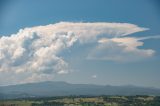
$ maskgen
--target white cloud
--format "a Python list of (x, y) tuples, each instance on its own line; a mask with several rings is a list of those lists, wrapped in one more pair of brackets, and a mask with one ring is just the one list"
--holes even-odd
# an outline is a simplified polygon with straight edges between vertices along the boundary
[[(59, 22), (61, 23), (46, 25), (48, 26), (41, 26), (30, 28), (26, 28), (25, 31), (34, 31), (38, 33), (38, 34), (45, 35), (53, 35), (51, 34), (56, 33), (56, 35), (60, 34), (60, 35), (68, 33), (68, 32), (73, 33), (79, 38), (80, 42), (86, 42), (94, 40), (96, 40), (96, 36), (105, 34), (104, 35), (109, 37), (118, 36), (125, 36), (129, 34), (131, 34), (137, 32), (148, 30), (148, 28), (138, 27), (137, 25), (126, 23), (113, 23), (101, 22), (89, 23), (84, 23), (78, 22), (80, 23), (66, 22)], [(23, 30), (22, 32), (24, 32)]]
[(160, 39), (160, 35), (156, 35), (152, 36), (147, 36), (138, 38), (136, 39), (141, 40), (154, 39)]
[[(8, 82), (11, 81), (14, 83), (25, 82), (29, 82), (43, 80), (53, 80), (55, 74), (64, 74), (69, 72), (69, 64), (61, 57), (57, 55), (67, 48), (70, 48), (76, 42), (81, 42), (78, 44), (82, 44), (99, 41), (100, 42), (96, 48), (90, 55), (94, 60), (97, 56), (101, 55), (100, 58), (105, 56), (104, 60), (105, 59), (111, 58), (117, 54), (117, 53), (121, 53), (125, 52), (125, 54), (130, 55), (134, 54), (135, 56), (140, 55), (145, 57), (153, 55), (154, 51), (149, 49), (145, 50), (146, 49), (139, 49), (136, 47), (144, 45), (142, 44), (144, 43), (134, 38), (125, 38), (123, 37), (133, 33), (148, 30), (147, 28), (138, 27), (137, 25), (126, 23), (107, 23), (105, 22), (87, 23), (59, 22), (61, 23), (52, 24), (44, 26), (40, 26), (29, 28), (21, 29), (17, 34), (13, 34), (9, 36), (2, 36), (0, 39), (0, 73), (2, 73), (8, 77)], [(106, 50), (113, 52), (114, 55), (109, 54), (109, 55), (104, 54)], [(105, 37), (104, 40), (100, 38)], [(112, 46), (114, 45), (114, 48), (110, 47)], [(99, 52), (95, 52), (96, 49)], [(12, 77), (8, 76), (12, 74)], [(109, 59), (112, 60), (114, 59)]]
[(92, 75), (91, 77), (94, 79), (98, 78), (97, 77), (97, 75)]
[(106, 60), (117, 61), (124, 61), (122, 62), (129, 61), (134, 61), (143, 59), (148, 58), (154, 55), (155, 51), (151, 49), (141, 49), (138, 47), (143, 46), (143, 42), (141, 40), (149, 39), (153, 37), (147, 37), (147, 38), (142, 37), (138, 38), (130, 37), (120, 37), (118, 38), (103, 38), (99, 40), (98, 41), (99, 44), (91, 52), (88, 57), (88, 59)]

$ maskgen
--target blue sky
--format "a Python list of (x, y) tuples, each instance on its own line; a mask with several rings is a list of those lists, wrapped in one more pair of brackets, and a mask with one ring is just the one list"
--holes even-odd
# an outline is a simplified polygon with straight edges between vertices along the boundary
[[(133, 24), (138, 26), (138, 28), (149, 28), (149, 30), (139, 31), (135, 31), (138, 33), (133, 33), (126, 36), (129, 37), (134, 37), (138, 38), (150, 36), (160, 36), (160, 10), (160, 2), (157, 0), (94, 0), (55, 0), (19, 0), (15, 1), (7, 0), (1, 0), (0, 7), (0, 36), (2, 37), (6, 36), (10, 37), (12, 34), (16, 34), (20, 29), (29, 28), (36, 26), (43, 26), (58, 23), (63, 21), (68, 22), (75, 23), (75, 28), (78, 23), (84, 23), (90, 22), (91, 24), (99, 22), (104, 23), (124, 23)], [(90, 52), (96, 51), (95, 48), (105, 47), (102, 49), (96, 49), (101, 52), (98, 54), (108, 53), (105, 45), (107, 45), (105, 41), (102, 45), (94, 42), (85, 44), (80, 44), (76, 42), (70, 47), (61, 51), (57, 56), (60, 57), (68, 64), (71, 71), (64, 74), (57, 74), (53, 73), (53, 80), (59, 81), (66, 81), (72, 83), (91, 83), (95, 84), (112, 85), (130, 85), (145, 86), (156, 87), (160, 88), (160, 79), (159, 77), (160, 73), (159, 69), (160, 63), (160, 38), (155, 38), (143, 40), (143, 46), (138, 46), (137, 49), (151, 50), (155, 53), (149, 57), (140, 59), (144, 56), (137, 56), (134, 58), (141, 58), (134, 61), (133, 57), (128, 59), (132, 61), (114, 61), (106, 59), (87, 59), (87, 57), (90, 53), (95, 56), (95, 54)], [(0, 76), (2, 80), (4, 76), (10, 77), (14, 77), (9, 80), (5, 81), (0, 81), (1, 85), (12, 84), (10, 80), (13, 80), (17, 74), (13, 75), (14, 72), (11, 72), (6, 69), (8, 71), (4, 72), (2, 71)], [(17, 76), (22, 80), (29, 73), (24, 73)], [(116, 56), (121, 52), (121, 48), (117, 48), (113, 55)], [(14, 83), (20, 83), (19, 79), (15, 79)], [(110, 41), (115, 43), (115, 39)], [(4, 65), (5, 60), (1, 60), (3, 63)], [(123, 56), (124, 59), (128, 57)], [(26, 44), (30, 45), (29, 43)], [(10, 47), (7, 48), (10, 49)]]

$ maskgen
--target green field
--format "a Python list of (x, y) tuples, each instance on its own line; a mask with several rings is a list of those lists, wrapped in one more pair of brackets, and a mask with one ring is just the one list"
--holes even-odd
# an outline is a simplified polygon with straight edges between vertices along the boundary
[(95, 97), (83, 96), (68, 96), (66, 97), (59, 97), (41, 98), (29, 98), (23, 99), (5, 100), (1, 100), (0, 102), (0, 106), (160, 106), (160, 97), (154, 96), (99, 96)]

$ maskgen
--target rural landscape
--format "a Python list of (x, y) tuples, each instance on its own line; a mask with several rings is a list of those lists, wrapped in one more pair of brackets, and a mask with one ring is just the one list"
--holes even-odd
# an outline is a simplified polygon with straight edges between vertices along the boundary
[(6, 100), (0, 101), (0, 106), (159, 106), (160, 104), (160, 97), (158, 96), (144, 96), (140, 95), (142, 96), (75, 96), (59, 97), (41, 98), (28, 98), (22, 99)]

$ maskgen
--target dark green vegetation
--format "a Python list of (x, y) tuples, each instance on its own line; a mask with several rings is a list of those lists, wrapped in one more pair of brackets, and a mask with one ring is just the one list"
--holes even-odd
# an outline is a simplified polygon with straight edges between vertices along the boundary
[(41, 98), (34, 98), (18, 99), (6, 100), (0, 101), (0, 106), (160, 106), (160, 97), (158, 96), (68, 96), (66, 97), (59, 97)]

